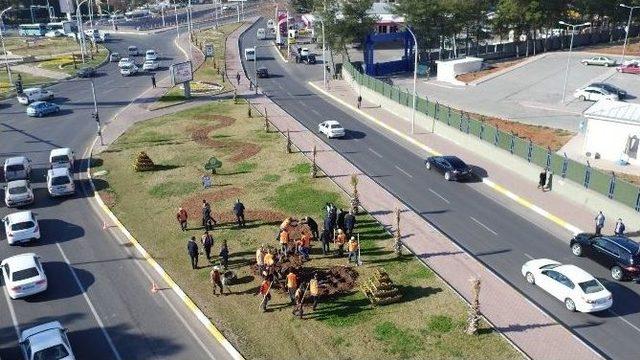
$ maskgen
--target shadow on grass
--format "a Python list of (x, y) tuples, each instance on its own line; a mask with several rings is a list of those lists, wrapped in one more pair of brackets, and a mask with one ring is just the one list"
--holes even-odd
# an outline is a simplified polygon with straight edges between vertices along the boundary
[(356, 297), (357, 293), (352, 293), (336, 298), (329, 299), (322, 298), (318, 308), (314, 311), (304, 316), (307, 319), (313, 319), (325, 322), (330, 326), (335, 327), (344, 327), (353, 325), (361, 321), (366, 312), (372, 309), (370, 301), (366, 298), (362, 297)]
[[(367, 261), (366, 257), (363, 261), (368, 264), (372, 264), (379, 265), (389, 263), (405, 263), (413, 260), (415, 256), (411, 255), (402, 255), (398, 257), (395, 257), (397, 256), (387, 258), (377, 259)], [(365, 252), (363, 252), (363, 256), (367, 256)], [(389, 251), (390, 254), (393, 251)]]
[(398, 289), (402, 296), (401, 300), (397, 303), (404, 303), (416, 300), (436, 294), (444, 291), (440, 288), (428, 287), (430, 286), (424, 287), (413, 286), (397, 285)]
[(171, 170), (176, 169), (182, 167), (179, 165), (161, 165), (155, 164), (157, 165), (154, 165), (153, 171), (160, 171)]

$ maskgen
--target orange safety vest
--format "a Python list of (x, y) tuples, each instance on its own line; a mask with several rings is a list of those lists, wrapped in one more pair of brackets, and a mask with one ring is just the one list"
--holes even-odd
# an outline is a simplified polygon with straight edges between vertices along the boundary
[(318, 280), (314, 279), (313, 278), (310, 282), (309, 290), (311, 295), (313, 296), (317, 296), (318, 294)]
[(264, 257), (264, 264), (268, 266), (272, 266), (274, 263), (274, 258), (273, 254), (269, 253), (267, 253)]
[(280, 243), (283, 244), (288, 244), (289, 242), (289, 235), (287, 231), (281, 231), (280, 236)]
[(301, 246), (305, 247), (309, 247), (310, 243), (310, 239), (311, 240), (309, 235), (305, 233), (306, 234), (303, 234), (300, 240), (300, 242)]
[(348, 248), (350, 252), (355, 251), (358, 249), (358, 245), (357, 241), (354, 241), (350, 240), (349, 243)]
[(346, 235), (344, 234), (340, 234), (337, 236), (336, 243), (340, 245), (344, 245), (346, 242)]
[(297, 287), (297, 280), (298, 282), (297, 276), (293, 273), (289, 273), (287, 276), (287, 288), (292, 289), (298, 288)]

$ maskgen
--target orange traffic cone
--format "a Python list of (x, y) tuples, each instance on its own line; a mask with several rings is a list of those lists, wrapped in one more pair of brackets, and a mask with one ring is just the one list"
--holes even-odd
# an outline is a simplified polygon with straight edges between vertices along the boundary
[(156, 293), (160, 290), (155, 282), (155, 281), (152, 280), (152, 284), (151, 291), (152, 293)]

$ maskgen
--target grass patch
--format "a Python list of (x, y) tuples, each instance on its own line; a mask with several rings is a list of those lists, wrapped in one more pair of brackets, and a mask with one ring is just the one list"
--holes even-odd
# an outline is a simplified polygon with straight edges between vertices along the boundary
[(377, 325), (374, 330), (376, 339), (386, 342), (387, 346), (386, 352), (397, 355), (402, 359), (413, 357), (415, 355), (423, 349), (420, 337), (411, 333), (411, 331), (398, 328), (393, 322), (386, 321)]
[[(12, 70), (12, 76), (14, 83), (17, 79), (17, 75), (20, 74), (22, 79), (24, 88), (36, 86), (41, 86), (46, 85), (52, 82), (52, 79), (44, 77), (35, 76), (28, 73), (22, 73)], [(14, 93), (15, 88), (11, 86), (6, 71), (0, 71), (0, 98), (8, 96)]]
[[(99, 52), (93, 54), (93, 60), (89, 55), (85, 56), (85, 62), (83, 63), (80, 55), (76, 54), (62, 55), (51, 59), (38, 62), (35, 66), (45, 69), (58, 72), (62, 72), (70, 75), (74, 75), (78, 69), (89, 67), (96, 67), (102, 63), (108, 55), (108, 51), (104, 46), (99, 44)], [(75, 68), (74, 65), (74, 55), (75, 57)]]
[(149, 190), (150, 195), (158, 198), (162, 198), (174, 196), (186, 195), (191, 193), (198, 188), (198, 184), (190, 182), (180, 182), (171, 181), (162, 183), (152, 186)]
[(290, 172), (297, 174), (302, 175), (310, 174), (311, 170), (311, 164), (310, 164), (306, 162), (304, 163), (296, 164), (295, 166), (290, 169)]
[(293, 183), (280, 186), (276, 189), (275, 195), (271, 200), (272, 205), (279, 209), (290, 213), (309, 214), (318, 212), (318, 204), (323, 204), (327, 202), (335, 203), (339, 206), (344, 203), (338, 193), (325, 191), (314, 189), (310, 182), (305, 179)]
[(266, 174), (259, 180), (266, 182), (277, 182), (281, 177), (280, 175), (274, 174)]
[(25, 56), (55, 55), (76, 52), (80, 51), (79, 47), (74, 38), (68, 37), (63, 37), (53, 38), (41, 37), (37, 38), (29, 37), (5, 37), (4, 40), (7, 51), (11, 52), (17, 55)]
[(258, 165), (257, 163), (249, 162), (244, 162), (240, 163), (236, 166), (235, 171), (239, 173), (248, 173), (256, 169)]
[(435, 315), (430, 318), (427, 324), (427, 330), (431, 332), (442, 333), (447, 333), (453, 330), (454, 326), (454, 322), (452, 318), (448, 316), (444, 315)]
[(166, 93), (158, 99), (159, 102), (166, 103), (177, 102), (181, 102), (186, 100), (186, 97), (184, 95), (184, 91), (181, 87), (177, 86), (176, 86), (172, 88)]

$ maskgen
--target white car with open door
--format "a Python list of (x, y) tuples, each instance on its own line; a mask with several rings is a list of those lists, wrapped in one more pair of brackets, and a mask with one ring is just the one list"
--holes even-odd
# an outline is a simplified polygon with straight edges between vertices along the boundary
[(47, 278), (42, 265), (40, 261), (40, 257), (34, 253), (25, 253), (4, 259), (0, 265), (2, 268), (2, 273), (5, 286), (10, 298), (16, 299), (32, 295), (46, 291), (48, 284)]
[(522, 267), (521, 271), (527, 282), (536, 285), (551, 295), (564, 303), (566, 308), (570, 311), (587, 312), (596, 312), (605, 310), (611, 307), (613, 303), (612, 295), (598, 280), (588, 273), (575, 265), (565, 265), (553, 260), (543, 258), (531, 260), (525, 263)]
[(345, 129), (340, 125), (338, 121), (334, 120), (328, 120), (319, 124), (318, 131), (323, 134), (329, 138), (340, 138), (345, 136)]

